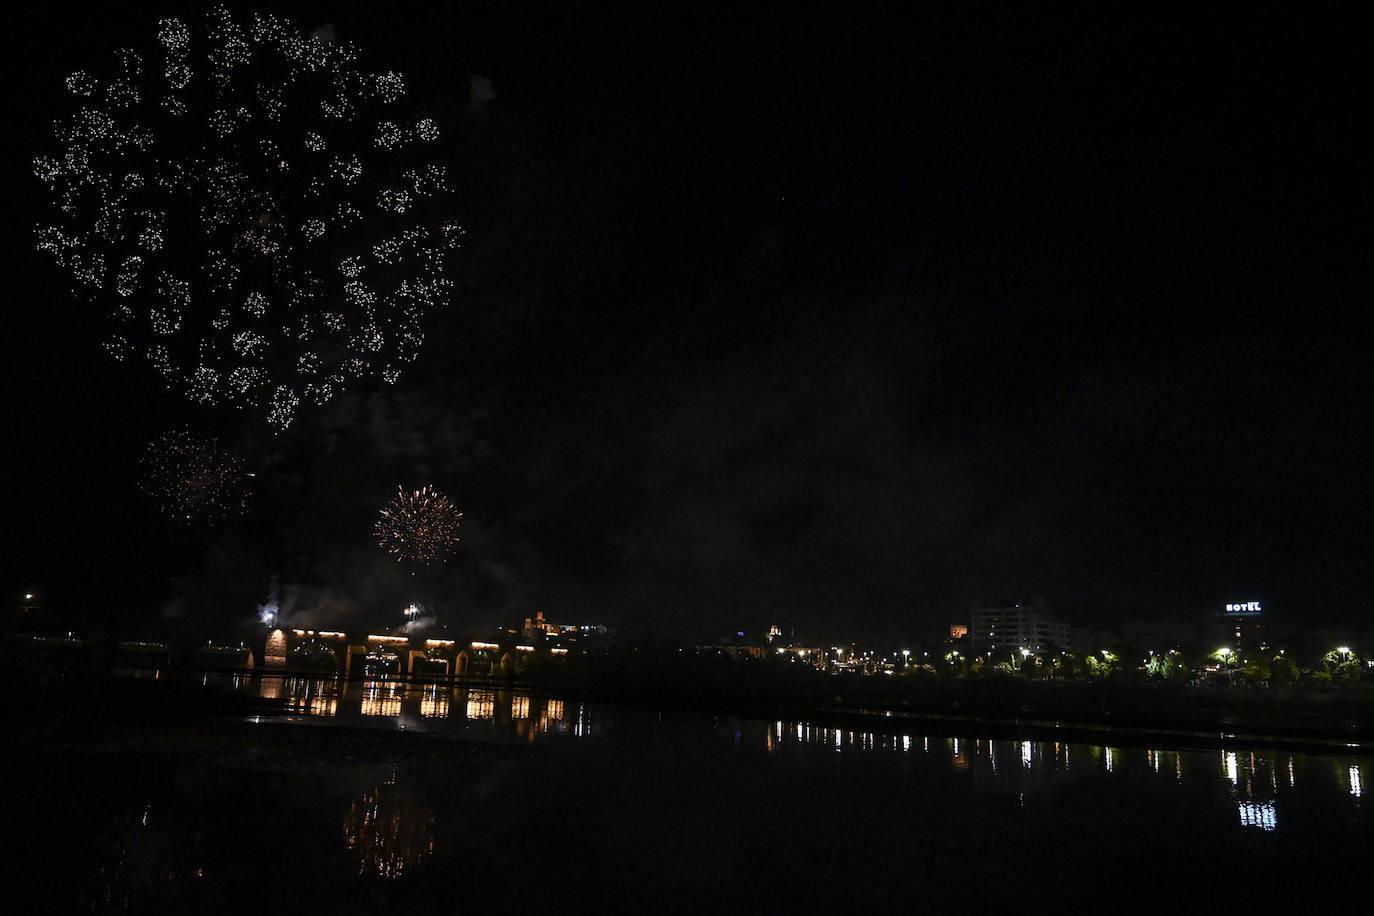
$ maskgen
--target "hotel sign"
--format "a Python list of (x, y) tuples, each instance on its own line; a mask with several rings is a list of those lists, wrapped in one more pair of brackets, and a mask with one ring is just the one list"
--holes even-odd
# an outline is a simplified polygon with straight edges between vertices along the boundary
[(1251, 601), (1250, 602), (1230, 604), (1225, 605), (1225, 611), (1229, 614), (1258, 614), (1263, 612), (1259, 601)]

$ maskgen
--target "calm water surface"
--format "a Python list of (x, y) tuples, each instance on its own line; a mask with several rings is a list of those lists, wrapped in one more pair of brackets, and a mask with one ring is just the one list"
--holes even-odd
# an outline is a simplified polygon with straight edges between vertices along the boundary
[(735, 910), (792, 902), (846, 912), (873, 904), (1063, 902), (1073, 910), (1095, 898), (1204, 902), (1197, 887), (1235, 901), (1321, 905), (1362, 882), (1374, 856), (1367, 782), (1374, 768), (1366, 755), (1299, 753), (1252, 747), (1206, 750), (980, 738), (952, 733), (890, 732), (602, 706), (508, 690), (243, 677), (222, 686), (289, 701), (289, 721), (404, 729), (513, 747), (483, 762), (332, 767), (306, 772), (217, 767), (195, 772), (163, 772), (140, 761), (118, 762), (93, 775), (76, 762), (32, 775), (36, 790), (56, 796), (20, 813), (38, 822), (26, 828), (51, 844), (50, 876), (76, 907), (93, 911), (228, 910), (377, 912), (614, 902), (633, 909)]

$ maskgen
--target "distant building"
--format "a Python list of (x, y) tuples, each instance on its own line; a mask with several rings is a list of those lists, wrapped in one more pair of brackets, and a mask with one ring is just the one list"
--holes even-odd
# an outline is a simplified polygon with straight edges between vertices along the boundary
[(1022, 648), (1038, 651), (1054, 646), (1063, 647), (1069, 645), (1069, 628), (1067, 624), (1052, 617), (1032, 605), (1015, 604), (1001, 607), (975, 608), (971, 610), (970, 640), (977, 651), (998, 648)]
[(521, 635), (525, 638), (533, 638), (536, 633), (542, 633), (548, 636), (555, 636), (562, 632), (562, 627), (558, 624), (546, 620), (542, 611), (538, 611), (534, 618), (525, 617)]
[(949, 629), (949, 640), (959, 640), (967, 637), (969, 633), (969, 629), (968, 625), (962, 624), (952, 624)]
[(732, 636), (721, 636), (714, 645), (701, 645), (690, 647), (698, 654), (715, 654), (733, 659), (746, 658), (762, 658), (768, 655), (768, 646), (758, 644), (748, 639), (742, 631), (738, 631)]
[(1122, 641), (1142, 652), (1151, 651), (1164, 651), (1195, 646), (1202, 641), (1202, 629), (1196, 619), (1170, 618), (1166, 619), (1135, 619), (1126, 621), (1121, 627)]
[(1121, 640), (1119, 635), (1116, 631), (1106, 628), (1087, 626), (1075, 626), (1070, 628), (1068, 646), (1068, 650), (1077, 655), (1082, 655), (1095, 653), (1104, 648), (1109, 648), (1118, 644)]
[[(584, 625), (560, 623), (555, 623), (546, 619), (542, 611), (538, 611), (534, 618), (525, 617), (521, 635), (527, 639), (533, 638), (536, 634), (541, 633), (548, 637), (556, 637), (566, 635), (608, 635), (610, 631), (604, 625)], [(514, 635), (515, 631), (511, 629), (510, 633)]]
[(1238, 649), (1244, 646), (1258, 646), (1266, 640), (1267, 629), (1264, 609), (1259, 601), (1228, 603), (1211, 615), (1210, 635), (1221, 646), (1227, 646)]

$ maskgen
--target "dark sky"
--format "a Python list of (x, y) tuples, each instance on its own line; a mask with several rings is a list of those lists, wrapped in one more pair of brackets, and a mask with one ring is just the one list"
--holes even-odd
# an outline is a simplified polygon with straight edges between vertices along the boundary
[[(1370, 65), (1359, 22), (1265, 7), (1231, 19), (1151, 8), (1042, 17), (989, 5), (895, 16), (878, 6), (642, 5), (631, 12), (578, 3), (294, 5), (292, 18), (362, 44), (370, 64), (407, 73), (417, 107), (439, 118), (467, 232), (454, 302), (431, 319), (421, 361), (396, 387), (368, 383), (274, 436), (257, 415), (181, 404), (144, 365), (116, 365), (101, 352), (102, 319), (33, 248), (33, 228), (50, 205), (29, 161), (49, 148), (66, 72), (103, 64), (118, 44), (147, 42), (163, 9), (117, 2), (79, 19), (55, 5), (19, 13), (8, 31), (7, 325), (4, 585), (123, 622), (154, 620), (170, 606), (226, 627), (252, 617), (273, 586), (301, 621), (388, 620), (419, 599), (449, 626), (478, 627), (531, 614), (702, 637), (778, 624), (814, 638), (916, 633), (960, 619), (970, 604), (1036, 596), (1074, 623), (1184, 614), (1251, 599), (1292, 620), (1359, 621), (1370, 589), (1369, 151), (1364, 138)], [(145, 444), (182, 423), (218, 437), (258, 473), (250, 516), (215, 528), (179, 529), (159, 517), (136, 487)], [(463, 542), (449, 565), (410, 573), (376, 547), (370, 525), (399, 484), (442, 489), (465, 511)], [(494, 98), (472, 105), (471, 76), (489, 78)]]

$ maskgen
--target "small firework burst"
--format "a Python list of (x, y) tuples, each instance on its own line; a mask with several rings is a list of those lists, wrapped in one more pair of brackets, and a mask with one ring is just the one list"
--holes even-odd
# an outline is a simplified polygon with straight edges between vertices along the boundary
[(245, 513), (249, 491), (249, 479), (252, 475), (245, 472), (237, 458), (219, 448), (214, 437), (200, 436), (185, 428), (168, 432), (150, 444), (142, 462), (143, 474), (140, 487), (157, 501), (160, 511), (169, 518), (187, 524), (202, 522), (210, 524)]
[(382, 547), (401, 560), (427, 563), (445, 559), (458, 539), (457, 532), (463, 516), (445, 496), (428, 485), (417, 490), (410, 491), (399, 487), (397, 497), (381, 509), (374, 531)]

